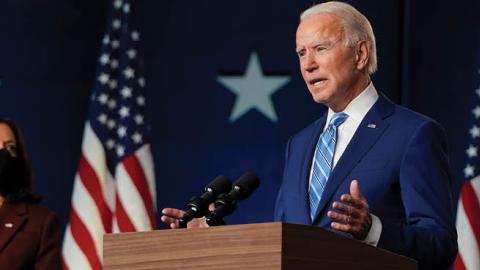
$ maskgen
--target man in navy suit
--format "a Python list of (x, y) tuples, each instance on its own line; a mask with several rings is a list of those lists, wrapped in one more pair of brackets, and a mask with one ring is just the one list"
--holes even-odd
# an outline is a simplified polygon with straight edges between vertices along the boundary
[[(328, 106), (328, 113), (291, 138), (287, 146), (284, 174), (275, 209), (275, 220), (319, 226), (354, 237), (359, 240), (418, 260), (421, 269), (440, 269), (448, 267), (454, 259), (457, 249), (451, 193), (451, 178), (446, 150), (446, 139), (442, 128), (432, 120), (391, 102), (375, 89), (369, 75), (377, 70), (375, 39), (370, 23), (361, 13), (347, 3), (329, 2), (311, 7), (303, 13), (296, 34), (296, 45), (302, 75), (315, 102)], [(172, 228), (178, 228), (178, 219), (185, 213), (180, 209), (164, 208), (162, 220)], [(204, 219), (193, 219), (187, 227), (200, 227), (207, 226)]]
[(275, 220), (296, 223), (317, 225), (418, 260), (420, 269), (445, 269), (451, 264), (456, 254), (457, 248), (451, 193), (451, 179), (444, 132), (436, 122), (424, 116), (394, 104), (375, 89), (369, 75), (377, 70), (375, 39), (370, 23), (361, 13), (346, 3), (328, 2), (308, 8), (302, 15), (296, 34), (296, 46), (302, 75), (315, 102), (326, 105), (329, 109), (326, 114), (291, 138), (287, 146), (283, 180), (276, 204)]

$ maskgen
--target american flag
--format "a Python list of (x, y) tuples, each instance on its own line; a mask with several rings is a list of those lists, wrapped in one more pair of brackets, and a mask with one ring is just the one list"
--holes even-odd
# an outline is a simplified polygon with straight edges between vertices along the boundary
[(64, 269), (102, 269), (102, 241), (104, 233), (153, 230), (156, 226), (156, 203), (154, 171), (149, 136), (149, 128), (145, 120), (145, 97), (142, 93), (145, 87), (145, 80), (143, 76), (143, 64), (140, 58), (140, 34), (130, 19), (134, 10), (129, 0), (116, 0), (111, 3), (106, 33), (102, 41), (102, 45), (93, 92), (91, 96), (89, 116), (85, 124), (82, 146), (82, 152), (74, 182), (70, 219), (65, 232), (62, 253)]
[(478, 154), (478, 149), (480, 145), (480, 68), (476, 76), (474, 95), (475, 104), (472, 110), (472, 124), (469, 131), (468, 142), (466, 150), (467, 160), (463, 173), (466, 181), (461, 190), (457, 211), (457, 216), (458, 248), (459, 246), (458, 254), (453, 267), (456, 270), (476, 270), (480, 269), (480, 160)]

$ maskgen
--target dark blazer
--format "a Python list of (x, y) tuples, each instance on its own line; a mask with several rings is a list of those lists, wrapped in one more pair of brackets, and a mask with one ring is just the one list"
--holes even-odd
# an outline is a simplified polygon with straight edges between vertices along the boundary
[(355, 179), (359, 181), (361, 191), (368, 201), (371, 213), (379, 217), (382, 224), (382, 231), (378, 246), (418, 260), (420, 269), (444, 269), (453, 261), (457, 250), (456, 233), (451, 192), (451, 177), (446, 149), (446, 138), (441, 127), (431, 119), (397, 105), (381, 95), (366, 115), (330, 176), (320, 202), (315, 221), (311, 222), (309, 215), (308, 190), (311, 164), (316, 144), (325, 124), (326, 114), (315, 122), (291, 138), (287, 146), (283, 180), (276, 203), (275, 220), (303, 224), (312, 224), (333, 230), (330, 226), (331, 221), (327, 216), (327, 211), (332, 209), (332, 203), (340, 200), (341, 195), (349, 192), (350, 182)]
[(60, 255), (61, 235), (59, 221), (56, 215), (46, 207), (39, 204), (21, 203), (11, 204), (6, 202), (0, 209), (0, 269), (19, 270), (27, 270), (31, 269), (42, 270), (53, 270), (62, 268)]

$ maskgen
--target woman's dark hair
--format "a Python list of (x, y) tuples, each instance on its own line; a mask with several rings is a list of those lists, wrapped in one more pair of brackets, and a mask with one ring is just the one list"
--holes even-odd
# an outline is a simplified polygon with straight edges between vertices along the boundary
[(5, 196), (7, 201), (12, 202), (26, 201), (27, 202), (37, 202), (41, 200), (41, 196), (31, 193), (32, 185), (32, 181), (33, 173), (29, 157), (27, 153), (25, 141), (21, 131), (15, 123), (11, 119), (0, 118), (0, 124), (4, 124), (8, 126), (11, 130), (15, 138), (16, 142), (16, 153), (18, 165), (18, 171), (16, 175), (15, 179), (10, 179), (13, 183), (9, 183), (9, 190), (8, 194), (1, 194)]

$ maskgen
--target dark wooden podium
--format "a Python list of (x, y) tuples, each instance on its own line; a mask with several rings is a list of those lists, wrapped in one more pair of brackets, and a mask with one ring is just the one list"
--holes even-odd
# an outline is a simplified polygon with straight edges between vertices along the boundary
[(416, 269), (416, 262), (412, 259), (364, 244), (360, 242), (317, 227), (282, 223), (261, 223), (259, 224), (235, 225), (196, 229), (161, 230), (146, 232), (114, 234), (107, 234), (104, 238), (104, 269), (126, 269), (130, 270), (141, 269), (194, 269), (198, 270), (207, 269), (296, 269), (317, 269), (354, 270)]

